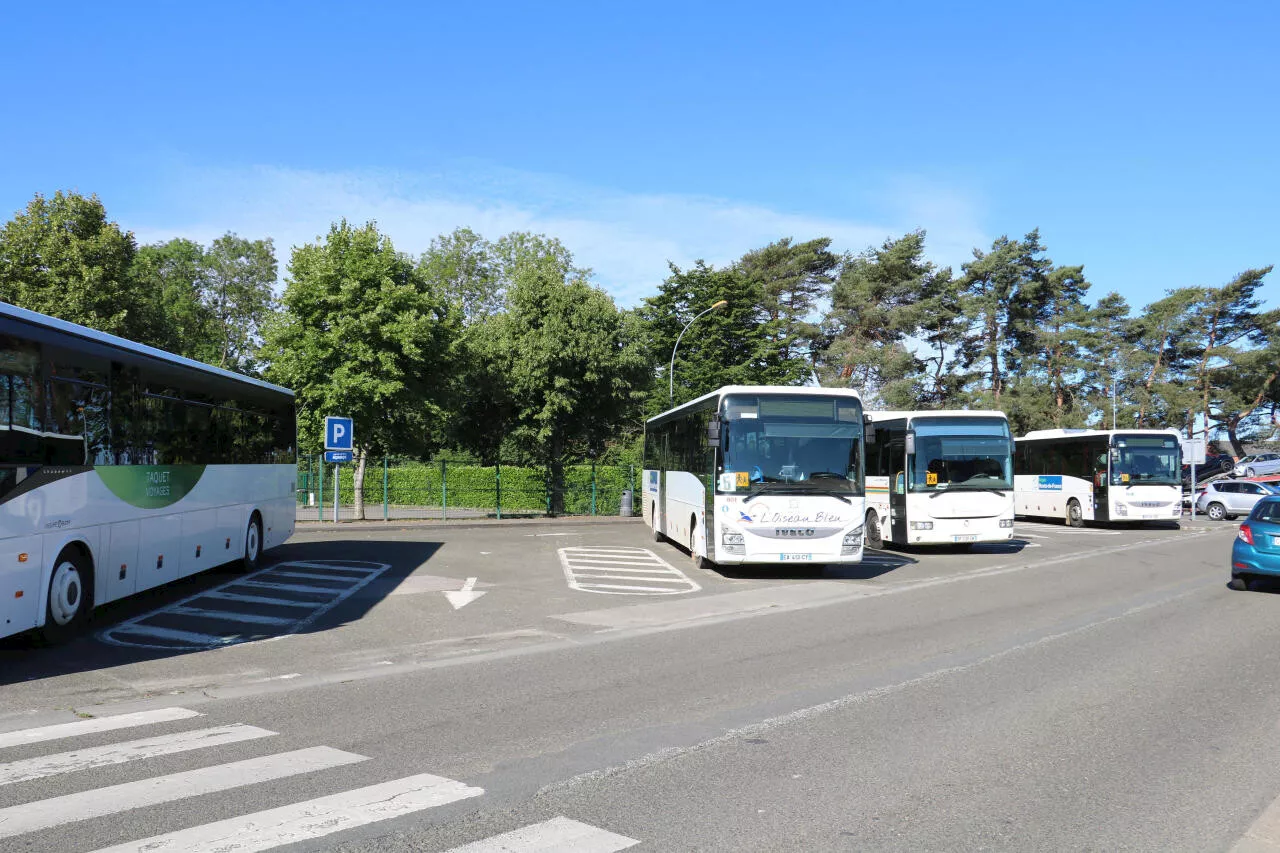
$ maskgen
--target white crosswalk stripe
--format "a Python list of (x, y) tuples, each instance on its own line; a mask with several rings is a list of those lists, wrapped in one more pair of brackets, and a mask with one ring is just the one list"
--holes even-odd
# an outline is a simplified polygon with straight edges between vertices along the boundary
[[(270, 737), (277, 733), (250, 725), (229, 724), (118, 742), (0, 763), (0, 786), (19, 786), (16, 804), (0, 808), (0, 840), (40, 833), (41, 844), (57, 844), (58, 828), (139, 809), (157, 807), (243, 787), (328, 771), (369, 761), (369, 757), (325, 746), (315, 746), (160, 775), (24, 802), (20, 785), (82, 771), (225, 746)], [(319, 838), (483, 795), (485, 789), (438, 775), (423, 773), (108, 846), (94, 853), (214, 853), (219, 850), (250, 853)], [(468, 853), (531, 853), (571, 850), (581, 853), (613, 853), (638, 844), (637, 840), (561, 816), (457, 848)], [(185, 708), (163, 708), (0, 733), (0, 748), (9, 748), (192, 719), (203, 715)], [(191, 814), (190, 806), (177, 814)]]
[(569, 588), (579, 591), (606, 594), (637, 595), (662, 595), (685, 594), (701, 590), (699, 584), (649, 550), (640, 548), (595, 547), (579, 546), (559, 549), (559, 556)]
[(447, 853), (558, 853), (563, 850), (575, 853), (612, 853), (640, 844), (638, 840), (611, 832), (561, 816), (553, 819), (452, 849)]

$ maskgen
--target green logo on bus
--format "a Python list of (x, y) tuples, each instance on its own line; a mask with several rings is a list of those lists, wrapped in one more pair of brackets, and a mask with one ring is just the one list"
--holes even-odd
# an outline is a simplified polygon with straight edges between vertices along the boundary
[(99, 466), (95, 469), (104, 484), (113, 494), (135, 507), (144, 508), (161, 508), (174, 504), (189, 493), (202, 478), (206, 465), (134, 466)]

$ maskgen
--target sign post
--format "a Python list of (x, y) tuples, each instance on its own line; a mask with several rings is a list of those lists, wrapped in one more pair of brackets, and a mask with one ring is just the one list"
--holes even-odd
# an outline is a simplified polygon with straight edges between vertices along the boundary
[(1190, 511), (1191, 519), (1194, 520), (1196, 512), (1197, 481), (1196, 474), (1197, 466), (1206, 463), (1206, 440), (1202, 438), (1192, 438), (1182, 441), (1182, 452), (1183, 458), (1190, 466), (1190, 486), (1191, 490)]
[(336, 524), (339, 520), (339, 503), (340, 463), (351, 462), (353, 458), (353, 422), (351, 417), (327, 416), (325, 420), (325, 461), (335, 464), (333, 519)]

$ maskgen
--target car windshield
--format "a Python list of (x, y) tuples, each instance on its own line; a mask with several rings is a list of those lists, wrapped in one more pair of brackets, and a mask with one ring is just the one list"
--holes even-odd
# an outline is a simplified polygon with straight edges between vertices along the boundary
[(718, 472), (717, 489), (723, 493), (740, 493), (766, 487), (784, 491), (834, 491), (843, 494), (862, 494), (862, 405), (855, 397), (810, 395), (730, 395), (723, 402), (722, 464)]
[(909, 460), (911, 475), (910, 491), (929, 492), (948, 489), (1012, 489), (1012, 462), (1013, 444), (1007, 421), (1001, 418), (961, 417), (916, 418), (911, 421), (914, 433), (915, 454)]
[(1127, 435), (1122, 434), (1115, 436), (1111, 450), (1111, 476), (1113, 485), (1180, 485), (1180, 466), (1181, 458), (1179, 442), (1174, 436)]

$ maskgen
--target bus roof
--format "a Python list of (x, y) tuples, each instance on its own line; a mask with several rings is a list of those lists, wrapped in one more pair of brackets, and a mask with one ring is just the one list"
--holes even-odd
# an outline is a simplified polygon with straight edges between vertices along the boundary
[(913, 411), (866, 411), (866, 416), (873, 422), (922, 417), (993, 417), (1007, 420), (1007, 414), (998, 410), (915, 410)]
[(267, 389), (278, 393), (295, 396), (292, 390), (222, 368), (206, 364), (178, 355), (83, 326), (9, 304), (0, 301), (0, 314), (29, 324), (41, 326), (66, 334), (146, 356), (162, 361)]
[(1170, 428), (1158, 429), (1125, 429), (1105, 430), (1077, 428), (1053, 429), (1031, 431), (1017, 440), (1032, 440), (1081, 437), (1113, 436), (1117, 434), (1132, 435), (1171, 435), (1181, 438), (1180, 430)]
[(843, 397), (860, 400), (860, 396), (856, 390), (845, 388), (829, 388), (810, 386), (729, 385), (723, 387), (647, 419), (646, 423), (660, 420), (686, 409), (698, 408), (706, 402), (724, 395), (736, 394), (819, 396), (830, 396)]

